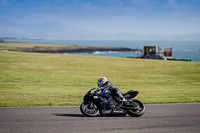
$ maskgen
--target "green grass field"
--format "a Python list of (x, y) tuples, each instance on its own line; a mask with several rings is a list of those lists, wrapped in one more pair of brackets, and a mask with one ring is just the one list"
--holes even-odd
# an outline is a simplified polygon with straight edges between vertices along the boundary
[(153, 60), (137, 59), (123, 58), (101, 57), (82, 56), (72, 55), (50, 54), (27, 53), (19, 52), (0, 51), (0, 107), (21, 106), (55, 106), (76, 105), (80, 105), (83, 97), (88, 90), (93, 87), (97, 87), (97, 79), (102, 76), (106, 77), (118, 88), (125, 92), (129, 90), (138, 90), (140, 93), (136, 98), (142, 101), (146, 104), (153, 103), (177, 103), (200, 102), (200, 63), (196, 62), (187, 62), (169, 61)]

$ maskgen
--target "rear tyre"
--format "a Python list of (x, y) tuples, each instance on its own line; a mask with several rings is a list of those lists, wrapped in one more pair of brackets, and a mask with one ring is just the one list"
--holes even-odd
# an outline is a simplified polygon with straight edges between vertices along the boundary
[(132, 117), (139, 117), (143, 115), (145, 111), (145, 107), (143, 103), (140, 101), (136, 99), (133, 99), (129, 102), (132, 102), (137, 106), (132, 108), (133, 109), (128, 109), (127, 111), (128, 115), (130, 115)]
[(94, 117), (98, 115), (99, 115), (99, 111), (96, 104), (94, 103), (90, 104), (92, 103), (85, 102), (81, 104), (80, 109), (81, 113), (86, 116), (90, 117)]

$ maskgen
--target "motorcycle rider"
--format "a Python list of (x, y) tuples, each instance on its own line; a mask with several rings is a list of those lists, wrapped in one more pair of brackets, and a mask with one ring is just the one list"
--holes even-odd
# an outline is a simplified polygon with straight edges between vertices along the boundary
[(125, 104), (127, 103), (127, 100), (123, 97), (122, 92), (123, 91), (121, 91), (117, 88), (109, 81), (108, 81), (106, 77), (101, 77), (97, 80), (97, 84), (99, 88), (101, 91), (101, 92), (105, 91), (103, 92), (110, 91), (110, 93), (112, 97), (117, 96), (120, 100), (119, 99), (120, 103)]

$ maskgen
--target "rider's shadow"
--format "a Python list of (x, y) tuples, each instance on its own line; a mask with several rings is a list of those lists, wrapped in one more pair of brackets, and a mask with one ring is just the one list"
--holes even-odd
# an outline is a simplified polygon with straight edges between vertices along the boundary
[[(66, 114), (54, 113), (50, 113), (53, 115), (57, 116), (70, 117), (87, 117), (81, 114)], [(104, 115), (102, 116), (98, 115), (94, 117), (128, 117), (125, 115)]]
[(50, 113), (53, 115), (58, 116), (71, 117), (86, 117), (84, 115), (80, 114), (66, 114), (54, 113)]

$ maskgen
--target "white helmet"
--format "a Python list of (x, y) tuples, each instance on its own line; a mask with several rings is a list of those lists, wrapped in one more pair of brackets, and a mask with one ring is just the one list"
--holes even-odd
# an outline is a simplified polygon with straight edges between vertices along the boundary
[(98, 87), (100, 87), (107, 82), (107, 78), (105, 77), (100, 77), (97, 82)]

